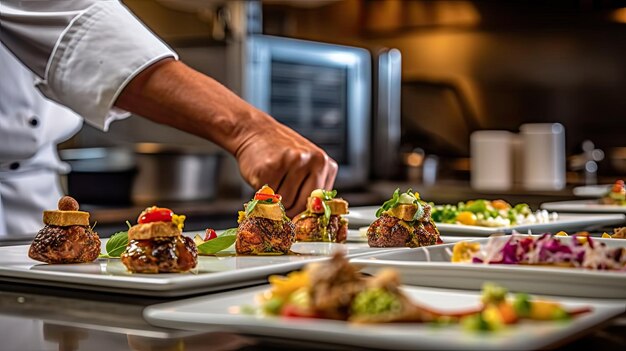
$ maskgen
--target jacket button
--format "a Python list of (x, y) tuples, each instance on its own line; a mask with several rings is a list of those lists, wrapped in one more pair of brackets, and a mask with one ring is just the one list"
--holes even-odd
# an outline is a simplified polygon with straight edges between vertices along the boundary
[(18, 162), (14, 162), (10, 164), (9, 167), (10, 170), (15, 170), (19, 169), (20, 165), (20, 163)]
[(39, 123), (38, 117), (34, 116), (29, 120), (29, 124), (33, 127), (37, 127)]

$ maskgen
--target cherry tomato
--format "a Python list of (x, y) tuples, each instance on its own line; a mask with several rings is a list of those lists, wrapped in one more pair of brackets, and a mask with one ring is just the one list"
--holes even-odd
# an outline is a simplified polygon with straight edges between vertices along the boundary
[(173, 211), (169, 209), (165, 208), (159, 208), (154, 206), (149, 208), (148, 208), (141, 213), (138, 218), (137, 222), (140, 224), (155, 222), (172, 222)]
[(258, 192), (257, 190), (257, 194), (263, 194), (274, 195), (275, 193), (273, 189), (267, 185), (264, 185)]
[(217, 234), (214, 229), (209, 228), (207, 229), (206, 230), (204, 240), (205, 241), (211, 240), (217, 238)]
[(612, 192), (617, 193), (623, 192), (624, 190), (625, 184), (623, 180), (618, 180), (613, 186)]
[(277, 203), (281, 201), (282, 197), (281, 195), (277, 194), (276, 194), (256, 193), (254, 197), (255, 200), (264, 201), (270, 201), (273, 203)]
[(314, 211), (318, 212), (323, 210), (323, 208), (322, 199), (318, 197), (314, 197), (312, 201), (312, 205), (311, 206), (313, 211)]

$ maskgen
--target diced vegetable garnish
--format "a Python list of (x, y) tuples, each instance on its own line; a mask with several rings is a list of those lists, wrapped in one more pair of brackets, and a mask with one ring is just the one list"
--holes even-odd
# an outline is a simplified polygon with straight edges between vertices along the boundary
[[(332, 265), (328, 262), (310, 264), (304, 270), (290, 273), (286, 276), (270, 276), (270, 289), (256, 297), (260, 304), (256, 310), (243, 312), (243, 307), (235, 313), (253, 313), (257, 316), (279, 316), (285, 318), (327, 318), (359, 323), (412, 322), (430, 322), (440, 326), (461, 323), (465, 329), (484, 332), (501, 330), (524, 319), (557, 321), (568, 319), (591, 310), (587, 307), (567, 311), (559, 302), (535, 299), (526, 293), (509, 294), (505, 287), (487, 281), (482, 287), (481, 303), (475, 308), (458, 311), (442, 312), (434, 306), (423, 306), (412, 302), (410, 297), (404, 294), (398, 273), (392, 270), (383, 270), (370, 277), (363, 277), (346, 261), (338, 261), (335, 255)], [(348, 265), (339, 268), (335, 265)]]
[(469, 225), (475, 225), (477, 221), (477, 218), (475, 214), (469, 211), (462, 211), (457, 215), (456, 220), (458, 222), (462, 224)]
[(523, 317), (528, 317), (531, 311), (531, 307), (530, 296), (525, 293), (517, 293), (514, 297), (513, 302), (513, 306), (518, 316)]
[(211, 240), (217, 238), (217, 234), (215, 230), (211, 228), (207, 228), (205, 233), (204, 240), (205, 241)]
[(391, 312), (398, 312), (401, 308), (401, 304), (397, 297), (386, 290), (382, 288), (372, 288), (365, 290), (356, 295), (352, 303), (351, 310), (354, 315), (376, 315)]
[(318, 212), (324, 210), (323, 200), (319, 197), (314, 197), (311, 204), (311, 209), (314, 211)]
[(258, 191), (257, 191), (254, 197), (254, 200), (271, 203), (277, 203), (281, 201), (282, 197), (281, 195), (275, 193), (273, 189), (267, 185), (265, 185)]
[(481, 301), (485, 304), (497, 304), (503, 301), (506, 297), (508, 292), (504, 287), (491, 283), (485, 283), (483, 286)]
[(140, 224), (155, 222), (171, 222), (174, 214), (173, 211), (167, 208), (161, 208), (153, 206), (142, 211), (138, 218), (137, 222)]

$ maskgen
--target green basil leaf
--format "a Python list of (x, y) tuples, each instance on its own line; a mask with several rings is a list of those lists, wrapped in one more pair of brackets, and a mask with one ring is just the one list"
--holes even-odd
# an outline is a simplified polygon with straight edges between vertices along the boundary
[(111, 257), (119, 257), (125, 250), (128, 244), (129, 240), (127, 231), (121, 231), (123, 232), (118, 232), (112, 235), (106, 243), (106, 247), (107, 255)]
[(322, 190), (323, 196), (324, 197), (323, 200), (327, 200), (325, 201), (331, 200), (335, 198), (337, 194), (337, 190), (328, 191)]
[(324, 210), (324, 216), (326, 224), (326, 226), (327, 226), (330, 220), (331, 212), (330, 206), (324, 201), (322, 201), (322, 203)]
[(394, 207), (398, 204), (400, 194), (399, 193), (399, 188), (397, 188), (394, 192), (391, 199), (390, 199), (383, 203), (383, 205), (378, 209), (376, 213), (376, 217), (380, 217), (384, 211)]
[(254, 199), (247, 203), (245, 214), (247, 218), (250, 214), (251, 214), (253, 210), (256, 206), (258, 202), (258, 200)]
[(223, 234), (215, 238), (207, 241), (202, 244), (197, 246), (198, 252), (202, 254), (211, 255), (215, 254), (230, 247), (235, 243), (237, 236), (232, 234), (226, 235)]

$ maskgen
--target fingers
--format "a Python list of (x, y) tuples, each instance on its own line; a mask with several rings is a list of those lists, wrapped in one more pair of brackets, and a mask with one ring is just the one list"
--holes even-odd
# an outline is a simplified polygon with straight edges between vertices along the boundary
[(323, 150), (289, 129), (277, 128), (271, 140), (264, 138), (251, 140), (246, 146), (239, 149), (237, 156), (241, 173), (253, 188), (258, 189), (266, 184), (275, 189), (276, 193), (281, 194), (283, 198), (282, 202), (291, 217), (305, 208), (307, 199), (311, 192), (317, 188), (332, 189), (338, 170), (337, 163), (326, 154)]
[(301, 155), (302, 160), (300, 169), (295, 168), (291, 168), (282, 187), (281, 191), (285, 194), (283, 203), (290, 217), (305, 209), (307, 199), (312, 191), (319, 188), (331, 189), (337, 170), (335, 161), (329, 158), (327, 154), (317, 148), (305, 155)]
[[(281, 191), (283, 195), (283, 203), (286, 209), (290, 212), (296, 211), (304, 208), (301, 200), (303, 192), (307, 191), (305, 187), (308, 178), (314, 181), (326, 176), (323, 161), (323, 151), (314, 148), (306, 150), (294, 150), (288, 154), (289, 161), (288, 163), (287, 174), (284, 181), (281, 185)], [(306, 195), (310, 194), (310, 189)]]
[(335, 160), (327, 156), (328, 160), (328, 173), (326, 179), (324, 183), (324, 189), (328, 190), (332, 190), (334, 186), (334, 184), (338, 171), (338, 165)]

